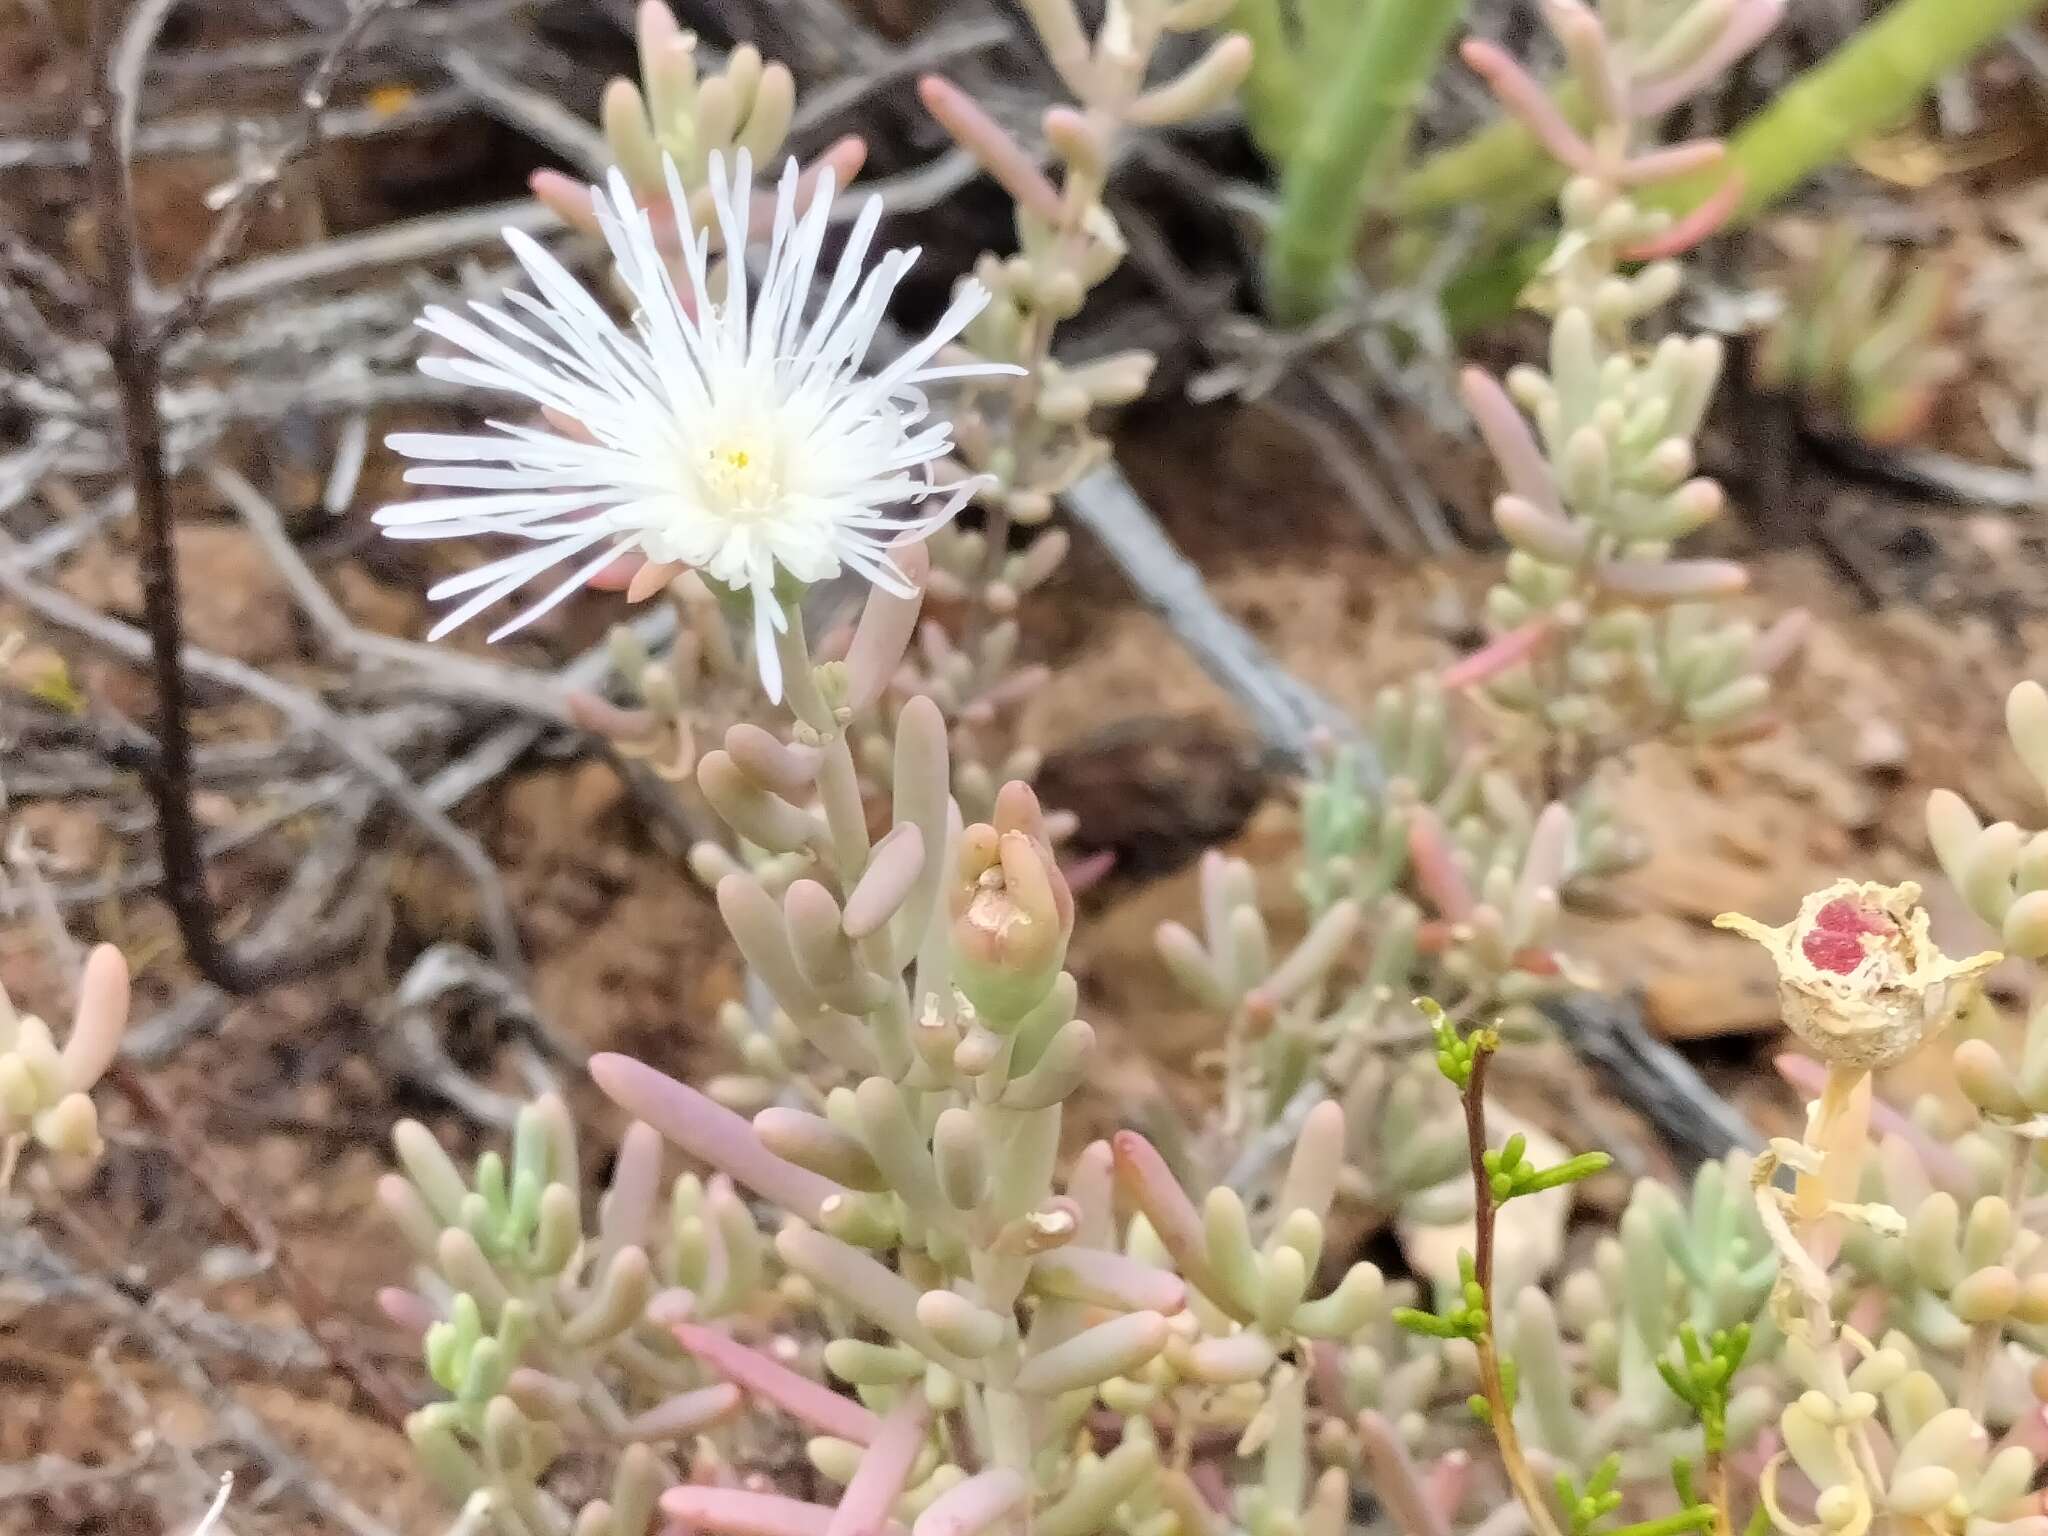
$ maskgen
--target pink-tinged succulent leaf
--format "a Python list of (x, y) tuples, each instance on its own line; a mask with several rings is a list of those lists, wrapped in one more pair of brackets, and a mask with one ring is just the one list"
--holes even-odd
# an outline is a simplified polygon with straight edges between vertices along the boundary
[[(866, 161), (867, 146), (863, 137), (848, 134), (832, 142), (805, 167), (797, 183), (796, 206), (799, 211), (806, 209), (816, 195), (823, 178), (829, 173), (834, 189), (846, 189), (857, 179)], [(764, 193), (756, 202), (756, 234), (766, 233), (773, 223), (773, 196)]]
[[(744, 1489), (687, 1484), (669, 1490), (661, 1499), (661, 1511), (668, 1519), (699, 1530), (718, 1532), (726, 1536), (826, 1536), (834, 1513), (830, 1507), (780, 1495)], [(892, 1524), (885, 1530), (890, 1533), (902, 1532), (902, 1527)]]
[(1746, 589), (1749, 579), (1746, 569), (1736, 562), (1714, 559), (1666, 561), (1626, 560), (1603, 562), (1594, 573), (1599, 584), (1604, 590), (1621, 596), (1651, 602), (1695, 601), (1733, 596)]
[(1166, 1346), (1171, 1330), (1165, 1318), (1155, 1311), (1127, 1313), (1097, 1324), (1025, 1360), (1014, 1378), (1015, 1389), (1024, 1395), (1050, 1397), (1096, 1385), (1111, 1378), (1131, 1374), (1152, 1360)]
[(1628, 110), (1622, 79), (1602, 19), (1580, 0), (1542, 0), (1547, 21), (1564, 50), (1574, 78), (1584, 91), (1595, 120), (1603, 125), (1625, 122)]
[(1261, 1332), (1247, 1329), (1234, 1334), (1201, 1338), (1187, 1350), (1186, 1371), (1197, 1380), (1215, 1386), (1237, 1385), (1258, 1380), (1271, 1371), (1278, 1357), (1274, 1346)]
[(867, 866), (848, 899), (841, 923), (847, 937), (857, 942), (879, 932), (908, 901), (925, 869), (924, 838), (915, 824), (902, 823), (895, 826), (874, 846)]
[(926, 75), (919, 80), (919, 96), (927, 112), (1023, 209), (1043, 220), (1056, 221), (1061, 217), (1061, 195), (1040, 169), (1038, 163), (1000, 124), (952, 82), (939, 75)]
[(914, 1522), (910, 1536), (978, 1536), (1004, 1522), (1027, 1501), (1031, 1488), (1025, 1476), (1011, 1468), (994, 1468), (970, 1477), (939, 1495)]
[(871, 587), (845, 658), (848, 677), (847, 704), (859, 711), (878, 699), (901, 665), (914, 634), (931, 570), (930, 554), (923, 541), (897, 547), (892, 554), (893, 563), (914, 589), (908, 597), (898, 595), (878, 584)]
[(412, 1290), (399, 1287), (383, 1287), (378, 1290), (376, 1298), (379, 1309), (390, 1322), (410, 1335), (423, 1338), (428, 1329), (440, 1319), (439, 1313), (427, 1298)]
[(1075, 1159), (1066, 1178), (1065, 1193), (1074, 1206), (1077, 1222), (1075, 1244), (1082, 1247), (1106, 1248), (1115, 1242), (1114, 1181), (1114, 1155), (1107, 1140), (1097, 1140), (1087, 1145)]
[(1525, 661), (1539, 650), (1554, 632), (1554, 625), (1549, 619), (1536, 619), (1505, 632), (1444, 670), (1438, 679), (1443, 688), (1453, 691), (1483, 683)]
[(1492, 509), (1495, 526), (1512, 547), (1527, 552), (1552, 565), (1574, 566), (1583, 558), (1595, 535), (1590, 524), (1575, 524), (1561, 513), (1549, 510), (1510, 490), (1496, 497)]
[(1806, 609), (1792, 609), (1782, 615), (1758, 637), (1750, 652), (1748, 663), (1750, 670), (1766, 676), (1773, 676), (1781, 671), (1800, 653), (1812, 631), (1812, 616)]
[(131, 994), (129, 968), (121, 951), (109, 942), (96, 945), (87, 957), (79, 983), (78, 1000), (60, 1059), (61, 1082), (68, 1093), (84, 1092), (94, 1086), (117, 1056), (130, 1014)]
[(1160, 1500), (1179, 1520), (1180, 1536), (1228, 1536), (1235, 1527), (1212, 1502), (1211, 1496), (1200, 1484), (1192, 1467), (1187, 1470), (1166, 1467), (1161, 1469), (1157, 1487)]
[(787, 799), (805, 799), (815, 793), (817, 775), (822, 755), (818, 748), (783, 740), (775, 734), (749, 722), (739, 722), (728, 728), (723, 743), (724, 750), (745, 774), (761, 786)]
[(1221, 1465), (1214, 1461), (1201, 1461), (1190, 1468), (1187, 1475), (1205, 1503), (1220, 1516), (1227, 1516), (1234, 1509), (1235, 1501)]
[(1176, 78), (1145, 92), (1125, 110), (1127, 122), (1163, 126), (1186, 122), (1217, 107), (1235, 91), (1251, 69), (1254, 48), (1250, 39), (1241, 33), (1230, 33), (1216, 40), (1205, 55)]
[(694, 1435), (713, 1424), (730, 1417), (738, 1411), (742, 1402), (741, 1388), (732, 1382), (726, 1381), (676, 1394), (630, 1420), (625, 1428), (633, 1438), (646, 1441), (672, 1440)]
[(625, 1247), (644, 1245), (657, 1194), (661, 1170), (661, 1134), (647, 1123), (635, 1120), (622, 1139), (609, 1186), (599, 1205), (599, 1249), (606, 1257)]
[(1127, 1130), (1116, 1133), (1111, 1141), (1117, 1188), (1145, 1217), (1185, 1280), (1221, 1307), (1229, 1308), (1225, 1290), (1209, 1268), (1204, 1221), (1155, 1147), (1139, 1133)]
[(1727, 154), (1726, 145), (1719, 140), (1701, 139), (1687, 141), (1635, 155), (1622, 163), (1617, 172), (1617, 180), (1624, 186), (1643, 186), (1677, 179), (1698, 173), (1721, 163)]
[(582, 1412), (584, 1405), (581, 1387), (574, 1383), (537, 1368), (521, 1366), (513, 1370), (506, 1380), (505, 1391), (521, 1409), (533, 1418), (570, 1419)]
[(380, 1176), (375, 1187), (378, 1202), (387, 1216), (407, 1239), (420, 1257), (431, 1262), (436, 1257), (440, 1234), (445, 1224), (412, 1181), (399, 1174), (392, 1173)]
[(588, 690), (571, 689), (562, 698), (563, 711), (571, 722), (584, 731), (616, 741), (631, 742), (645, 738), (654, 730), (656, 723), (653, 713), (644, 709), (621, 707)]
[(1708, 47), (1684, 66), (1659, 79), (1636, 84), (1630, 94), (1631, 111), (1639, 118), (1653, 118), (1662, 115), (1720, 79), (1724, 74), (1751, 51), (1776, 27), (1784, 12), (1786, 0), (1740, 0), (1723, 31)]
[(1460, 54), (1467, 66), (1479, 75), (1504, 108), (1523, 123), (1554, 158), (1573, 171), (1585, 173), (1598, 169), (1596, 153), (1559, 110), (1540, 85), (1505, 49), (1487, 39), (1469, 38), (1461, 45)]
[(1995, 1447), (1994, 1454), (2016, 1445), (2028, 1451), (2038, 1462), (2048, 1460), (2048, 1405), (2036, 1403), (2021, 1413)]
[(1539, 814), (1525, 854), (1517, 888), (1517, 907), (1525, 906), (1543, 890), (1558, 891), (1564, 882), (1575, 829), (1574, 819), (1569, 808), (1554, 800)]
[(827, 1536), (878, 1536), (905, 1487), (914, 1463), (925, 1442), (930, 1411), (921, 1391), (909, 1390), (885, 1418), (859, 1462), (853, 1480), (847, 1485), (827, 1530)]
[(697, 1315), (697, 1297), (687, 1287), (675, 1286), (661, 1289), (649, 1300), (645, 1314), (646, 1320), (658, 1327), (671, 1327), (692, 1321)]
[(715, 1328), (684, 1322), (671, 1330), (681, 1346), (736, 1385), (786, 1411), (815, 1431), (866, 1446), (874, 1441), (882, 1423), (869, 1409), (794, 1371)]
[(1076, 895), (1082, 894), (1100, 883), (1117, 867), (1117, 855), (1115, 849), (1103, 849), (1075, 858), (1063, 859), (1060, 866), (1070, 891)]
[(1186, 1303), (1186, 1285), (1178, 1276), (1110, 1249), (1082, 1247), (1070, 1244), (1036, 1256), (1032, 1267), (1034, 1287), (1046, 1294), (1125, 1311), (1149, 1310), (1169, 1314), (1180, 1311)]
[[(1531, 946), (1516, 950), (1509, 960), (1513, 969), (1532, 975), (1551, 976), (1562, 974), (1562, 963), (1555, 951)], [(1459, 941), (1454, 924), (1433, 918), (1421, 924), (1417, 931), (1417, 948), (1421, 953), (1433, 955), (1445, 953)]]
[[(625, 601), (630, 605), (637, 605), (645, 602), (667, 589), (668, 585), (687, 568), (681, 562), (673, 561), (657, 562), (649, 561), (642, 564), (629, 575), (624, 588)], [(604, 570), (615, 570), (620, 562), (615, 562)]]
[(1554, 514), (1561, 512), (1554, 475), (1526, 419), (1497, 380), (1483, 368), (1467, 367), (1460, 375), (1460, 393), (1489, 450), (1503, 472), (1510, 489), (1538, 507)]
[(1359, 1415), (1355, 1427), (1373, 1477), (1372, 1485), (1403, 1536), (1450, 1536), (1451, 1528), (1413, 1462), (1400, 1435), (1382, 1414), (1369, 1408)]
[(808, 1220), (815, 1220), (823, 1201), (845, 1193), (841, 1186), (775, 1156), (760, 1141), (748, 1122), (703, 1094), (629, 1056), (603, 1052), (590, 1060), (589, 1071), (600, 1089), (627, 1112), (655, 1127), (668, 1139), (702, 1161), (722, 1171), (763, 1199)]
[(1308, 1210), (1320, 1219), (1327, 1216), (1334, 1200), (1340, 1176), (1346, 1160), (1346, 1118), (1341, 1104), (1328, 1098), (1312, 1109), (1304, 1121), (1287, 1168), (1274, 1214), (1282, 1219), (1294, 1211)]
[(1417, 887), (1439, 915), (1453, 923), (1467, 919), (1474, 909), (1475, 900), (1466, 877), (1457, 864), (1448, 833), (1433, 808), (1420, 805), (1410, 812), (1407, 842)]
[(1746, 182), (1738, 170), (1729, 175), (1707, 197), (1657, 235), (1621, 249), (1619, 253), (1623, 261), (1644, 262), (1675, 257), (1690, 251), (1723, 228), (1740, 207)]
[[(566, 224), (589, 235), (599, 233), (593, 188), (582, 180), (551, 169), (539, 169), (531, 174), (527, 184), (532, 195)], [(845, 189), (857, 178), (867, 156), (866, 142), (857, 135), (847, 135), (833, 142), (806, 166), (797, 184), (795, 206), (799, 214), (809, 206), (826, 172), (830, 172), (834, 189)], [(773, 225), (776, 194), (769, 190), (754, 197), (750, 233), (766, 235)], [(666, 256), (680, 256), (676, 219), (659, 216), (652, 221), (656, 245)], [(711, 230), (715, 240), (718, 230), (707, 201), (701, 208), (693, 197), (689, 228)], [(667, 209), (668, 201), (664, 195), (649, 198), (644, 205), (657, 213)]]
[(1473, 1460), (1468, 1452), (1454, 1448), (1440, 1456), (1430, 1467), (1424, 1478), (1424, 1493), (1430, 1505), (1447, 1525), (1453, 1520), (1464, 1501), (1473, 1480)]

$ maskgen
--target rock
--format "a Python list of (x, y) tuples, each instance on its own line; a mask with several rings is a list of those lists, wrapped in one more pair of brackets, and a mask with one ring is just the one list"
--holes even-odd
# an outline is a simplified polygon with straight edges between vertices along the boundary
[(1753, 946), (1739, 948), (1716, 941), (1699, 945), (1685, 969), (1660, 970), (1649, 975), (1644, 984), (1645, 1019), (1659, 1036), (1673, 1040), (1688, 1040), (1776, 1028), (1780, 1022), (1775, 974), (1767, 955)]
[(1074, 813), (1080, 824), (1072, 845), (1077, 852), (1107, 851), (1115, 855), (1114, 875), (1158, 878), (1192, 863), (1204, 850), (1235, 838), (1269, 790), (1270, 779), (1262, 751), (1253, 740), (1201, 718), (1141, 717), (1118, 721), (1050, 753), (1034, 786), (1045, 805)]

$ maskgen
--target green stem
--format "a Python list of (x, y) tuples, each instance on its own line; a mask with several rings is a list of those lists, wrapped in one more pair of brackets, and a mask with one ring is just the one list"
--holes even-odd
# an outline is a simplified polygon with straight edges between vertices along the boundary
[(1033, 1449), (1029, 1407), (1021, 1396), (1007, 1388), (990, 1385), (983, 1390), (983, 1404), (989, 1435), (988, 1456), (994, 1465), (1012, 1468), (1029, 1478), (1032, 1474)]
[(1493, 1262), (1497, 1207), (1484, 1161), (1488, 1143), (1483, 1096), (1492, 1047), (1482, 1045), (1473, 1056), (1470, 1075), (1461, 1093), (1475, 1203), (1474, 1277), (1481, 1289), (1485, 1314), (1484, 1328), (1473, 1341), (1478, 1362), (1481, 1390), (1488, 1408), (1488, 1422), (1510, 1487), (1522, 1504), (1534, 1536), (1565, 1536), (1542, 1486), (1530, 1464), (1520, 1440), (1496, 1343)]
[(1359, 222), (1373, 190), (1373, 178), (1388, 162), (1423, 87), (1438, 64), (1465, 10), (1463, 0), (1376, 0), (1352, 34), (1349, 53), (1332, 74), (1282, 174), (1280, 209), (1266, 250), (1269, 299), (1276, 318), (1291, 325), (1304, 322), (1328, 306), (1335, 293), (1339, 273), (1350, 257)]
[(1607, 1536), (1678, 1536), (1682, 1533), (1703, 1530), (1715, 1521), (1714, 1511), (1708, 1507), (1694, 1507), (1667, 1516), (1619, 1527)]
[[(1863, 138), (1896, 122), (1939, 79), (2040, 7), (2044, 0), (1895, 0), (1889, 8), (1801, 75), (1733, 135), (1726, 163), (1698, 176), (1648, 191), (1644, 203), (1680, 211), (1693, 207), (1733, 169), (1744, 177), (1743, 196), (1731, 224), (1744, 225)], [(1391, 210), (1405, 219), (1479, 201), (1492, 228), (1522, 229), (1539, 200), (1554, 193), (1564, 177), (1518, 123), (1505, 119), (1428, 159), (1399, 184)], [(1548, 239), (1513, 245), (1511, 235), (1455, 278), (1444, 294), (1446, 318), (1457, 333), (1504, 317), (1548, 250)], [(1569, 114), (1577, 100), (1562, 88), (1556, 98)]]
[(1283, 164), (1290, 158), (1302, 132), (1305, 106), (1301, 60), (1288, 32), (1279, 0), (1239, 0), (1229, 19), (1253, 44), (1253, 63), (1240, 91), (1252, 137), (1262, 152), (1273, 162)]
[[(1744, 191), (1736, 217), (1741, 222), (1770, 206), (1857, 141), (1889, 126), (1910, 111), (1931, 85), (2040, 7), (2043, 0), (1895, 0), (1894, 4), (1780, 92), (1769, 105), (1747, 121), (1729, 144), (1728, 166), (1744, 176)], [(1677, 183), (1646, 200), (1654, 205), (1687, 208), (1724, 176), (1727, 169), (1717, 168), (1706, 176)]]
[(1725, 1446), (1712, 1446), (1708, 1452), (1708, 1482), (1714, 1515), (1713, 1526), (1714, 1536), (1733, 1536), (1733, 1509)]
[[(1389, 201), (1389, 212), (1402, 219), (1481, 202), (1491, 206), (1503, 199), (1541, 201), (1559, 185), (1563, 174), (1531, 132), (1517, 119), (1506, 115), (1461, 141), (1431, 154), (1396, 183)], [(1550, 91), (1553, 100), (1569, 121), (1583, 130), (1589, 119), (1582, 91), (1574, 81), (1564, 81)]]

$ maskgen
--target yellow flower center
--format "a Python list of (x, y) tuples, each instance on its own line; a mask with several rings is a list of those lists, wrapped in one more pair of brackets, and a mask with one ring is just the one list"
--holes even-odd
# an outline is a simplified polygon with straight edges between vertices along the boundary
[(750, 435), (725, 439), (707, 451), (699, 468), (699, 477), (707, 496), (729, 513), (746, 517), (768, 511), (780, 500), (781, 488), (774, 452)]

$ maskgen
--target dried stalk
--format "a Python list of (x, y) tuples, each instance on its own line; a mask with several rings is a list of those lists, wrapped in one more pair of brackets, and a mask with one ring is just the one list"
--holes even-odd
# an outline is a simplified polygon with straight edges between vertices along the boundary
[(157, 757), (146, 781), (155, 806), (165, 894), (194, 967), (220, 989), (242, 996), (325, 969), (355, 950), (361, 934), (343, 927), (288, 954), (257, 960), (232, 949), (221, 937), (199, 834), (191, 809), (192, 743), (175, 543), (175, 517), (160, 398), (165, 347), (204, 313), (210, 279), (239, 249), (261, 195), (273, 188), (284, 168), (314, 145), (330, 89), (363, 31), (391, 0), (365, 0), (316, 67), (302, 95), (303, 110), (287, 142), (265, 168), (239, 184), (169, 309), (153, 321), (145, 311), (146, 283), (140, 269), (127, 128), (133, 119), (135, 90), (146, 63), (127, 42), (117, 19), (118, 0), (94, 0), (89, 17), (89, 89), (85, 114), (90, 150), (90, 183), (103, 277), (102, 302), (112, 321), (107, 350), (118, 399), (126, 466), (141, 527), (143, 596), (157, 703)]

